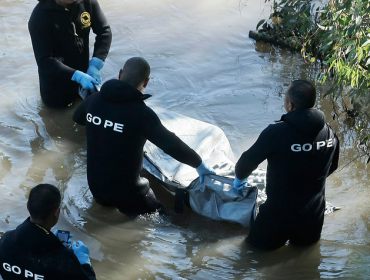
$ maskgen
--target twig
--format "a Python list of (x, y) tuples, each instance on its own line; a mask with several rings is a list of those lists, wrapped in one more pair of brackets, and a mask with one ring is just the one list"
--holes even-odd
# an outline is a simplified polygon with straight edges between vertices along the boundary
[(354, 161), (358, 159), (359, 158), (366, 156), (369, 156), (366, 154), (362, 154), (364, 155), (360, 155), (350, 161), (346, 164), (339, 170), (334, 171), (332, 174), (338, 173), (340, 172), (346, 167)]

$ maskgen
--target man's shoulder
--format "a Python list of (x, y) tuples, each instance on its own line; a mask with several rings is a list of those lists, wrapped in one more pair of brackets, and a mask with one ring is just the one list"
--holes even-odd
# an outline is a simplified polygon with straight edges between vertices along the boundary
[(0, 252), (1, 250), (6, 244), (10, 244), (9, 243), (14, 241), (14, 238), (15, 230), (12, 230), (5, 232), (3, 236), (1, 237), (0, 242)]
[[(32, 12), (30, 17), (29, 24), (37, 24), (41, 22), (42, 21), (49, 19), (49, 11), (45, 8), (45, 4), (43, 2), (39, 2), (35, 7)], [(38, 27), (40, 27), (39, 25)]]
[(140, 106), (140, 112), (139, 112), (142, 118), (150, 123), (156, 122), (160, 120), (157, 114), (152, 108), (148, 106), (143, 102), (142, 101), (143, 105)]
[(143, 110), (147, 111), (147, 113), (153, 115), (157, 116), (157, 114), (154, 110), (154, 109), (149, 106), (144, 103), (146, 102), (143, 102)]
[(324, 128), (328, 129), (330, 131), (335, 135), (336, 135), (336, 131), (335, 130), (329, 123), (325, 123), (325, 124)]
[(286, 123), (282, 121), (278, 121), (278, 122), (271, 124), (270, 124), (261, 132), (264, 133), (277, 133), (283, 130), (289, 129), (289, 125)]

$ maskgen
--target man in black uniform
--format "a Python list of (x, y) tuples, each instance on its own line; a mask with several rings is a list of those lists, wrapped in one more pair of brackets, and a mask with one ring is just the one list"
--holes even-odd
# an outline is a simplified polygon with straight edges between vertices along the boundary
[(266, 202), (260, 206), (260, 210), (248, 236), (247, 241), (250, 245), (267, 249), (275, 249), (282, 246), (289, 240), (291, 244), (302, 245), (308, 245), (317, 242), (320, 238), (324, 219), (325, 203), (325, 179), (338, 167), (339, 151), (339, 141), (334, 131), (326, 122), (323, 112), (313, 108), (316, 98), (316, 88), (310, 83), (303, 80), (295, 80), (289, 86), (285, 95), (284, 106), (287, 112), (276, 124), (270, 125), (262, 132), (257, 140), (250, 149), (244, 152), (236, 164), (234, 186), (238, 189), (242, 188), (251, 172), (264, 160), (268, 160), (266, 189), (267, 197)]
[[(72, 103), (78, 95), (79, 84), (86, 89), (93, 89), (95, 84), (101, 84), (101, 78), (100, 71), (108, 54), (112, 37), (111, 30), (97, 0), (40, 0), (33, 11), (28, 24), (35, 56), (38, 67), (41, 97), (44, 103), (50, 106), (57, 107), (65, 107)], [(89, 39), (90, 27), (96, 35), (93, 56), (89, 64)]]
[(78, 247), (74, 241), (71, 249), (64, 246), (59, 238), (49, 230), (58, 222), (60, 212), (61, 196), (59, 191), (55, 186), (47, 184), (40, 184), (33, 188), (30, 193), (27, 205), (30, 216), (20, 225), (14, 230), (6, 232), (0, 240), (0, 274), (4, 280), (28, 279), (41, 280), (96, 280), (95, 274), (91, 266), (88, 249), (81, 241), (77, 241)]
[(153, 110), (146, 106), (144, 102), (151, 95), (141, 94), (149, 82), (150, 66), (144, 58), (135, 57), (128, 60), (119, 74), (119, 80), (113, 79), (104, 83), (99, 93), (94, 93), (84, 101), (76, 111), (73, 118), (78, 124), (86, 125), (87, 141), (87, 175), (89, 187), (96, 201), (104, 205), (109, 205), (117, 207), (123, 213), (131, 215), (154, 212), (160, 207), (147, 179), (140, 177), (140, 173), (142, 169), (144, 144), (148, 140), (179, 161), (196, 168), (202, 181), (204, 174), (214, 174), (214, 171), (205, 164), (197, 153), (164, 127)]

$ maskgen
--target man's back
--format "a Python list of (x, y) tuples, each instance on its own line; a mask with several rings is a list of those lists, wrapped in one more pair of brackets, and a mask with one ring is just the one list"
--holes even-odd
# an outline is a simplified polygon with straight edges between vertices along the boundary
[(143, 154), (143, 147), (147, 139), (172, 156), (195, 167), (199, 165), (200, 157), (174, 134), (167, 130), (161, 123), (158, 117), (150, 108), (146, 106), (143, 100), (149, 97), (126, 83), (118, 80), (110, 80), (103, 85), (100, 93), (96, 93), (89, 97), (75, 112), (74, 119), (79, 124), (86, 125), (87, 143), (87, 174), (90, 189), (94, 196), (103, 200), (113, 197), (120, 197), (127, 191), (133, 191), (137, 183), (142, 166)]
[(0, 241), (0, 273), (4, 280), (22, 279), (49, 280), (67, 279), (72, 280), (95, 279), (95, 275), (90, 265), (85, 265), (81, 266), (73, 251), (64, 247), (56, 236), (49, 231), (34, 223), (28, 219), (15, 229), (4, 234)]
[(326, 177), (336, 168), (339, 154), (339, 142), (333, 130), (325, 122), (325, 118), (322, 112), (315, 109), (298, 109), (283, 116), (282, 121), (276, 124), (271, 125), (263, 131), (255, 144), (246, 152), (242, 156), (237, 166), (245, 170), (249, 165), (251, 170), (254, 164), (259, 163), (267, 158), (268, 163), (267, 172), (267, 183), (266, 190), (268, 198), (267, 203), (284, 208), (294, 209), (303, 208), (314, 197), (319, 193), (323, 194)]
[(324, 192), (325, 181), (330, 171), (331, 166), (334, 171), (337, 166), (337, 162), (332, 166), (332, 162), (336, 150), (339, 157), (339, 142), (333, 130), (325, 123), (325, 119), (323, 113), (314, 109), (302, 109), (293, 111), (285, 115), (282, 122), (275, 125), (276, 129), (271, 136), (274, 141), (276, 151), (267, 158), (268, 162), (267, 180), (268, 184), (266, 191), (269, 198), (274, 200), (281, 205), (290, 205), (298, 208), (311, 200), (316, 195)]

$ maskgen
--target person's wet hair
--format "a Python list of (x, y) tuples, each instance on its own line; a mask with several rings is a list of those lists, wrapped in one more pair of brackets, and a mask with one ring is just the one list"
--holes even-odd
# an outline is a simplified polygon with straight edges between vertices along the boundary
[(121, 79), (123, 81), (129, 84), (133, 87), (136, 88), (140, 86), (144, 83), (146, 82), (149, 77), (150, 73), (150, 67), (148, 63), (144, 58), (140, 57), (133, 57), (129, 59), (128, 59), (125, 64), (122, 70)]
[(288, 88), (286, 93), (289, 101), (294, 105), (296, 109), (300, 109), (300, 108), (304, 109), (311, 108), (315, 105), (316, 97), (316, 90), (314, 86), (309, 82), (305, 80), (296, 80), (292, 82), (291, 83)]
[(50, 184), (39, 184), (30, 191), (28, 203), (28, 209), (32, 218), (44, 220), (54, 211), (60, 206), (61, 202), (61, 196), (60, 192), (57, 187)]

